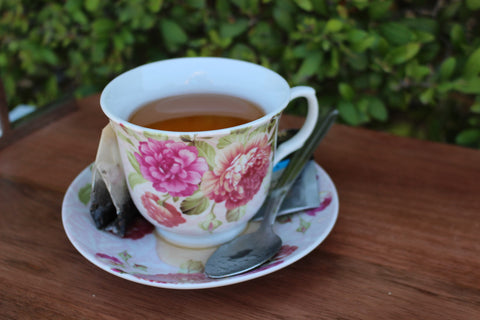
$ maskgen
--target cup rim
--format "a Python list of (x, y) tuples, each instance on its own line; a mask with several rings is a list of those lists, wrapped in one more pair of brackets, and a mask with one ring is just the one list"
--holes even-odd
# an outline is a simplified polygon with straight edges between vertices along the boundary
[[(194, 134), (199, 136), (212, 135), (227, 134), (232, 131), (259, 125), (268, 121), (283, 111), (290, 101), (290, 86), (286, 80), (278, 73), (261, 65), (247, 61), (229, 58), (219, 57), (183, 57), (160, 60), (148, 63), (135, 67), (124, 72), (109, 81), (102, 91), (100, 98), (100, 105), (103, 112), (109, 120), (133, 129), (140, 132), (147, 132), (153, 134), (163, 133), (169, 135), (190, 135)], [(207, 61), (222, 61), (228, 63), (232, 63), (243, 64), (251, 68), (256, 68), (272, 75), (278, 79), (285, 87), (289, 92), (278, 107), (259, 118), (241, 125), (219, 129), (202, 131), (173, 131), (154, 129), (134, 124), (114, 114), (107, 106), (106, 96), (109, 90), (120, 80), (142, 70), (157, 64), (178, 62), (187, 60)]]

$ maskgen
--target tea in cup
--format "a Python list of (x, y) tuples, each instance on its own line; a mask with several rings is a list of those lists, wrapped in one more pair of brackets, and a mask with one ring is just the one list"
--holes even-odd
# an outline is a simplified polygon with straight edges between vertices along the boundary
[[(100, 101), (102, 109), (108, 118), (116, 136), (124, 174), (132, 200), (142, 215), (155, 226), (157, 233), (167, 241), (177, 245), (192, 248), (215, 246), (229, 241), (244, 231), (248, 222), (261, 206), (269, 190), (273, 166), (288, 155), (302, 146), (313, 130), (318, 116), (318, 105), (314, 90), (305, 86), (291, 88), (280, 75), (264, 67), (244, 61), (223, 58), (204, 57), (200, 58), (183, 58), (160, 61), (141, 66), (126, 72), (111, 81), (103, 90)], [(277, 130), (280, 116), (290, 101), (299, 97), (307, 98), (308, 110), (304, 124), (297, 134), (277, 148)]]

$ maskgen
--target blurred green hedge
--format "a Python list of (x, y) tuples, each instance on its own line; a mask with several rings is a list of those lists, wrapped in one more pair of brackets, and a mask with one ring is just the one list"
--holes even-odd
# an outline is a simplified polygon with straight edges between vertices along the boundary
[[(315, 87), (323, 105), (338, 106), (341, 122), (356, 126), (360, 125), (404, 135), (480, 148), (480, 55), (479, 18), (480, 0), (453, 1), (333, 0), (176, 0), (123, 0), (111, 1), (89, 0), (42, 1), (30, 0), (1, 0), (0, 5), (0, 74), (10, 106), (22, 103), (44, 105), (71, 91), (80, 96), (100, 91), (111, 78), (128, 69), (151, 61), (180, 56), (222, 56), (252, 61), (273, 69), (287, 78), (291, 85), (309, 85)], [(289, 112), (301, 112), (303, 106), (298, 103)]]

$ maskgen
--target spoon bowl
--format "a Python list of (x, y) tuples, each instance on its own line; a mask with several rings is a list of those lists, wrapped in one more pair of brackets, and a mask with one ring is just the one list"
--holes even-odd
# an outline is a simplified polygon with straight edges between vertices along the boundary
[[(214, 265), (209, 264), (206, 268), (208, 276), (212, 278), (220, 278), (232, 276), (251, 270), (261, 265), (275, 256), (282, 246), (282, 241), (280, 237), (274, 233), (270, 227), (270, 230), (262, 232), (256, 232), (249, 234), (245, 234), (237, 238), (227, 246), (222, 246), (214, 253), (219, 257), (215, 259)], [(252, 247), (252, 242), (258, 243)]]

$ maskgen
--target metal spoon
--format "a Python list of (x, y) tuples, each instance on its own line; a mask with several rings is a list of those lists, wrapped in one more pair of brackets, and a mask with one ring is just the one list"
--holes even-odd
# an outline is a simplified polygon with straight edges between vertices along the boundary
[(338, 110), (331, 110), (323, 120), (319, 120), (311, 136), (300, 149), (295, 152), (284, 172), (273, 189), (269, 194), (264, 204), (266, 214), (258, 230), (252, 233), (243, 235), (227, 243), (220, 246), (210, 257), (205, 266), (205, 272), (208, 277), (213, 278), (221, 278), (240, 274), (255, 268), (261, 265), (272, 258), (280, 249), (282, 245), (282, 240), (273, 230), (273, 225), (278, 211), (286, 195), (296, 178), (300, 173), (303, 167), (315, 150), (322, 139), (328, 131), (336, 118), (338, 114)]

